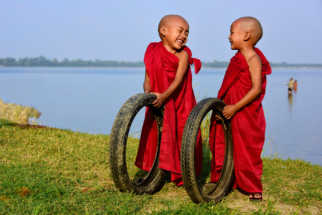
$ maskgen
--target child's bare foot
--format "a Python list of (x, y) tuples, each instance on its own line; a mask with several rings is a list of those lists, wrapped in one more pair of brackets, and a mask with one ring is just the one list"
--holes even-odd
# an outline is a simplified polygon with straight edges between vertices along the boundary
[(262, 201), (263, 197), (262, 199), (262, 194), (260, 193), (249, 193), (249, 200), (252, 201)]

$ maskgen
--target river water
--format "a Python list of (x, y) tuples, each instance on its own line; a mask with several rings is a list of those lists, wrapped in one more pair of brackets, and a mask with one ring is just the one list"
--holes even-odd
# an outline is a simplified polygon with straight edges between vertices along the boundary
[[(34, 107), (42, 113), (41, 117), (37, 120), (40, 124), (48, 126), (95, 134), (110, 134), (114, 120), (123, 103), (134, 94), (141, 93), (144, 76), (144, 68), (0, 68), (0, 97), (4, 102), (13, 103)], [(321, 109), (322, 103), (321, 89), (322, 77), (322, 70), (280, 69), (273, 69), (273, 73), (268, 76), (268, 82), (266, 94), (263, 103), (267, 123), (266, 138), (263, 155), (267, 156), (277, 153), (279, 157), (295, 159), (299, 158), (315, 164), (322, 164), (322, 130), (320, 126), (322, 119)], [(224, 75), (225, 69), (207, 69), (203, 68), (198, 75), (193, 74), (194, 91), (199, 100), (205, 97), (216, 97)], [(140, 132), (145, 112), (141, 111), (137, 116), (130, 133)], [(292, 77), (298, 81), (298, 90), (289, 97), (287, 93), (287, 82)]]

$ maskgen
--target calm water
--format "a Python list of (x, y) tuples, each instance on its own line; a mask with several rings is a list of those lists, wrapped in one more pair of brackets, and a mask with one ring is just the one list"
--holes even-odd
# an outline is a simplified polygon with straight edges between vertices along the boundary
[[(42, 114), (38, 120), (42, 125), (90, 133), (109, 134), (118, 111), (124, 102), (134, 94), (142, 92), (142, 85), (144, 77), (144, 68), (138, 68), (17, 68), (0, 68), (0, 97), (4, 101), (34, 107), (39, 110)], [(321, 88), (322, 78), (322, 70), (282, 70), (276, 69), (268, 78), (267, 92), (263, 103), (267, 124), (266, 134), (267, 138), (263, 155), (277, 152), (281, 157), (300, 158), (313, 163), (322, 164), (322, 134), (320, 126), (322, 116), (320, 112), (322, 104)], [(199, 98), (216, 96), (221, 84), (225, 69), (202, 69), (198, 75), (193, 75), (193, 81), (195, 93)], [(298, 91), (293, 93), (292, 97), (288, 97), (286, 84), (291, 76), (298, 80)], [(142, 110), (136, 118), (131, 133), (140, 131), (144, 115)]]

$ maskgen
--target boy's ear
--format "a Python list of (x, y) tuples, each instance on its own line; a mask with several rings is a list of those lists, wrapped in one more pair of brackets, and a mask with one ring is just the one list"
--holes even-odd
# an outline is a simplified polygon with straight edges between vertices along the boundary
[(243, 39), (244, 41), (248, 41), (251, 37), (251, 36), (250, 32), (246, 32)]
[(165, 26), (162, 26), (160, 29), (160, 33), (164, 38), (166, 35), (167, 30)]

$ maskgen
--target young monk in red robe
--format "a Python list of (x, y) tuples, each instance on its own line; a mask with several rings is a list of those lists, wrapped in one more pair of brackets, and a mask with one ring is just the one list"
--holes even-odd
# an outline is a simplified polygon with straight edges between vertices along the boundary
[[(253, 201), (262, 200), (262, 190), (261, 177), (263, 170), (261, 156), (265, 138), (265, 131), (266, 125), (263, 108), (261, 103), (265, 94), (266, 82), (266, 75), (271, 74), (271, 68), (269, 63), (260, 50), (254, 47), (261, 38), (263, 33), (261, 25), (258, 20), (252, 17), (243, 17), (234, 21), (231, 26), (229, 38), (232, 50), (239, 50), (231, 60), (226, 72), (222, 85), (218, 93), (218, 98), (222, 99), (227, 105), (223, 111), (223, 115), (226, 119), (231, 120), (234, 149), (235, 183), (235, 188), (239, 188), (245, 191), (249, 194), (249, 199)], [(203, 190), (211, 189), (219, 179), (221, 170), (223, 165), (225, 144), (223, 129), (218, 120), (219, 116), (213, 115), (210, 134), (210, 145), (213, 153), (211, 183), (205, 185)]]
[[(183, 185), (181, 174), (180, 161), (181, 140), (185, 124), (190, 112), (196, 104), (196, 102), (192, 86), (192, 76), (189, 64), (194, 63), (196, 75), (201, 67), (201, 63), (199, 59), (191, 58), (192, 54), (189, 48), (186, 45), (189, 33), (189, 25), (185, 19), (177, 15), (169, 15), (162, 18), (159, 24), (158, 30), (161, 41), (156, 43), (151, 43), (147, 48), (144, 59), (146, 69), (144, 85), (144, 93), (153, 93), (158, 96), (153, 105), (159, 108), (164, 104), (165, 106), (159, 160), (159, 168), (171, 172), (171, 180), (177, 185)], [(152, 111), (147, 106), (145, 120), (143, 125), (139, 147), (135, 165), (140, 168), (146, 171), (150, 171), (155, 157), (157, 142), (157, 126)], [(202, 152), (201, 137), (199, 133), (199, 140), (197, 144), (196, 155), (198, 161), (196, 165), (197, 174), (201, 173), (202, 157)]]

